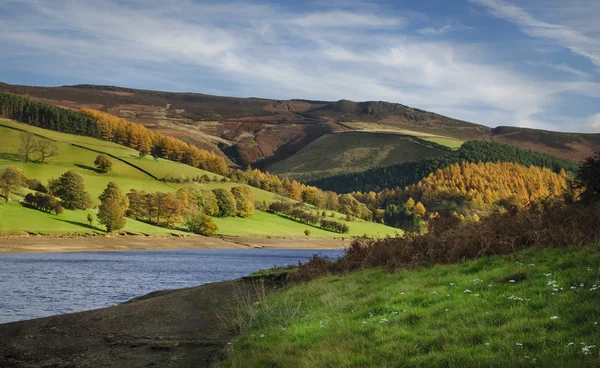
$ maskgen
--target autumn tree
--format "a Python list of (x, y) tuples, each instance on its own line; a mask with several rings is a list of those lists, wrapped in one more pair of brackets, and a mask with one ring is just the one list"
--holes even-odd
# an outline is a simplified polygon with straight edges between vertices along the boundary
[(0, 172), (0, 190), (1, 190), (6, 202), (8, 202), (12, 193), (25, 183), (26, 179), (27, 179), (25, 173), (21, 169), (11, 166), (9, 166)]
[(61, 198), (63, 207), (73, 210), (76, 209), (87, 209), (91, 204), (88, 193), (85, 190), (85, 185), (82, 177), (78, 174), (70, 170), (61, 175), (58, 179), (51, 179), (49, 183), (49, 189), (52, 194)]
[(98, 155), (95, 160), (94, 164), (99, 172), (102, 173), (109, 173), (112, 169), (112, 162), (106, 156), (102, 155)]
[(125, 214), (127, 210), (129, 203), (128, 199), (118, 184), (110, 181), (103, 192), (99, 197), (101, 203), (98, 209), (98, 223), (105, 225), (107, 232), (110, 232), (118, 230), (124, 227), (126, 223)]
[(36, 142), (32, 133), (28, 132), (27, 132), (22, 135), (22, 137), (21, 144), (19, 150), (24, 156), (26, 164), (30, 161), (30, 155), (34, 152), (36, 144)]
[(190, 197), (190, 207), (195, 206), (200, 211), (210, 216), (217, 216), (219, 213), (219, 205), (216, 197), (213, 191), (208, 189), (204, 189), (201, 185), (196, 184), (189, 187)]
[(224, 189), (218, 188), (220, 189), (213, 189), (213, 192), (216, 198), (219, 210), (218, 212), (218, 216), (221, 217), (235, 216), (237, 213), (237, 208), (236, 201), (231, 191)]
[(181, 215), (184, 208), (181, 202), (177, 199), (173, 193), (160, 193), (163, 194), (159, 196), (159, 200), (161, 201), (160, 206), (165, 219), (166, 227), (172, 227), (176, 222), (180, 221)]
[(59, 152), (58, 147), (52, 140), (48, 139), (41, 139), (36, 142), (35, 147), (35, 152), (39, 153), (40, 157), (40, 163), (44, 163), (46, 159), (56, 156)]
[(255, 203), (254, 198), (252, 192), (250, 188), (246, 186), (241, 186), (239, 187), (235, 187), (231, 189), (231, 192), (235, 198), (237, 210), (237, 216), (244, 217), (252, 216), (255, 212)]
[(190, 209), (191, 202), (190, 201), (190, 192), (189, 188), (185, 187), (181, 188), (179, 188), (176, 193), (176, 198), (181, 202), (182, 206), (186, 209)]
[(417, 202), (412, 209), (416, 216), (420, 217), (418, 218), (423, 218), (426, 212), (426, 208), (424, 206), (421, 202)]
[(185, 215), (185, 225), (189, 231), (202, 235), (207, 236), (212, 236), (217, 234), (218, 228), (211, 217), (197, 210), (188, 211)]
[(126, 215), (137, 220), (145, 219), (149, 219), (149, 215), (147, 201), (148, 200), (146, 191), (140, 191), (135, 189), (131, 189), (127, 194), (129, 205)]

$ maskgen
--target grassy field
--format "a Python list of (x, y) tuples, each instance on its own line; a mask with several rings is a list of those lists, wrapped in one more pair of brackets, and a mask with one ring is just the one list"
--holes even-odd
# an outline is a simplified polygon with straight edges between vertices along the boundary
[[(143, 172), (148, 172), (157, 178), (174, 177), (195, 177), (205, 175), (221, 179), (221, 176), (183, 164), (161, 159), (155, 161), (152, 157), (139, 158), (137, 151), (115, 144), (91, 138), (45, 130), (8, 120), (0, 120), (0, 134), (3, 138), (0, 148), (0, 169), (9, 166), (21, 167), (29, 177), (38, 179), (45, 185), (50, 178), (56, 178), (68, 170), (73, 170), (84, 178), (86, 188), (94, 204), (98, 205), (98, 197), (110, 181), (116, 181), (126, 192), (133, 188), (149, 191), (174, 192), (184, 185), (162, 182)], [(399, 230), (379, 224), (357, 221), (349, 223), (351, 233), (343, 235), (319, 229), (271, 214), (257, 212), (256, 216), (245, 218), (215, 218), (222, 235), (265, 236), (303, 236), (304, 230), (308, 229), (317, 237), (361, 236), (366, 234), (372, 236), (394, 235)], [(1, 209), (0, 234), (19, 233), (29, 231), (39, 233), (85, 233), (97, 231), (88, 227), (85, 221), (87, 215), (86, 211), (68, 211), (58, 216), (12, 204)], [(60, 153), (43, 164), (35, 162), (25, 163), (19, 149), (23, 134), (22, 129), (55, 140)], [(122, 231), (155, 235), (166, 235), (177, 232), (128, 219), (128, 226)], [(109, 153), (127, 162), (112, 158), (113, 168), (109, 174), (100, 174), (93, 168), (93, 163), (98, 153), (89, 149)], [(275, 200), (275, 194), (250, 186), (256, 201), (264, 201), (271, 202)], [(201, 185), (207, 189), (240, 187), (240, 183), (208, 183)], [(337, 218), (340, 222), (342, 216), (338, 214)], [(75, 144), (91, 149), (74, 146)], [(18, 196), (13, 199), (22, 199)]]
[(410, 160), (426, 157), (440, 156), (447, 153), (446, 150), (428, 145), (420, 139), (403, 135), (371, 132), (348, 132), (322, 136), (288, 159), (279, 162), (269, 167), (268, 171), (277, 174), (286, 175), (294, 179), (307, 180), (347, 172), (360, 171), (379, 166), (383, 166)]
[(260, 211), (256, 211), (256, 215), (245, 218), (236, 218), (232, 217), (220, 218), (214, 218), (215, 223), (218, 225), (220, 234), (234, 236), (260, 236), (266, 234), (274, 236), (288, 236), (305, 237), (304, 230), (309, 230), (312, 237), (349, 237), (366, 235), (369, 237), (384, 237), (387, 235), (393, 236), (397, 233), (402, 233), (402, 230), (375, 223), (357, 220), (350, 222), (338, 219), (335, 221), (344, 222), (349, 226), (350, 232), (346, 234), (335, 233), (287, 219), (278, 215)]
[(460, 148), (464, 142), (456, 139), (443, 137), (421, 137), (421, 139), (442, 145), (454, 150)]
[[(2, 202), (0, 205), (0, 234), (25, 234), (29, 233), (42, 234), (59, 234), (63, 233), (74, 234), (106, 234), (103, 228), (95, 220), (91, 228), (86, 220), (89, 212), (95, 217), (96, 210), (78, 210), (76, 211), (66, 210), (60, 215), (49, 214), (41, 211), (25, 207), (17, 202), (6, 203)], [(168, 229), (148, 224), (128, 218), (126, 226), (120, 231), (125, 233), (150, 235), (155, 236), (182, 235), (192, 236), (193, 234), (173, 229)]]
[(233, 354), (224, 366), (239, 367), (542, 367), (597, 367), (600, 341), (600, 248), (596, 246), (592, 248), (553, 249), (531, 249), (514, 256), (496, 256), (455, 265), (439, 266), (423, 270), (407, 270), (394, 273), (385, 273), (376, 269), (325, 278), (292, 286), (269, 296), (260, 303), (245, 305), (242, 321), (250, 323), (249, 327), (231, 320), (232, 326), (249, 328), (233, 343)]

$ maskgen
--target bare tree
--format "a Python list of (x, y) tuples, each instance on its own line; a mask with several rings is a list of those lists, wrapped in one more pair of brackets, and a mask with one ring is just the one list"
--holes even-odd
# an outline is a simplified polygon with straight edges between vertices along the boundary
[(40, 162), (43, 163), (46, 159), (57, 155), (58, 153), (58, 148), (56, 144), (52, 141), (48, 139), (44, 139), (37, 142), (36, 147), (36, 151), (41, 155)]
[(30, 160), (30, 155), (35, 151), (37, 143), (32, 133), (26, 132), (23, 136), (21, 142), (20, 151), (25, 157), (25, 161), (27, 164)]

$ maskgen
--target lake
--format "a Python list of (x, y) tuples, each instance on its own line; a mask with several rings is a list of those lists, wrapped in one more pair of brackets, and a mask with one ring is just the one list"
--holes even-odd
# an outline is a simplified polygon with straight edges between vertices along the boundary
[(262, 269), (293, 264), (306, 260), (315, 253), (333, 257), (341, 255), (343, 250), (238, 249), (198, 249), (194, 250), (107, 252), (73, 253), (17, 253), (0, 255), (0, 323), (22, 320), (93, 309), (115, 305), (156, 290), (183, 288), (238, 278)]

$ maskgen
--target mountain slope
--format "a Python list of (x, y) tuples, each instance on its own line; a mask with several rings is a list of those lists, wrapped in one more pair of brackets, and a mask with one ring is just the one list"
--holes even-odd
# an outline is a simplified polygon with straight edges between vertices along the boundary
[(0, 91), (29, 97), (36, 100), (73, 109), (87, 107), (101, 110), (132, 121), (141, 123), (154, 130), (182, 139), (199, 147), (213, 151), (241, 166), (251, 165), (261, 168), (269, 166), (292, 156), (312, 142), (327, 134), (349, 131), (390, 132), (418, 136), (439, 136), (463, 141), (470, 140), (491, 139), (573, 160), (579, 160), (600, 148), (600, 135), (562, 133), (512, 127), (499, 127), (494, 129), (394, 103), (378, 101), (357, 102), (342, 100), (335, 102), (299, 100), (278, 100), (255, 98), (222, 97), (195, 93), (180, 93), (142, 90), (110, 86), (86, 85), (55, 87), (42, 87), (11, 85), (0, 82)]

